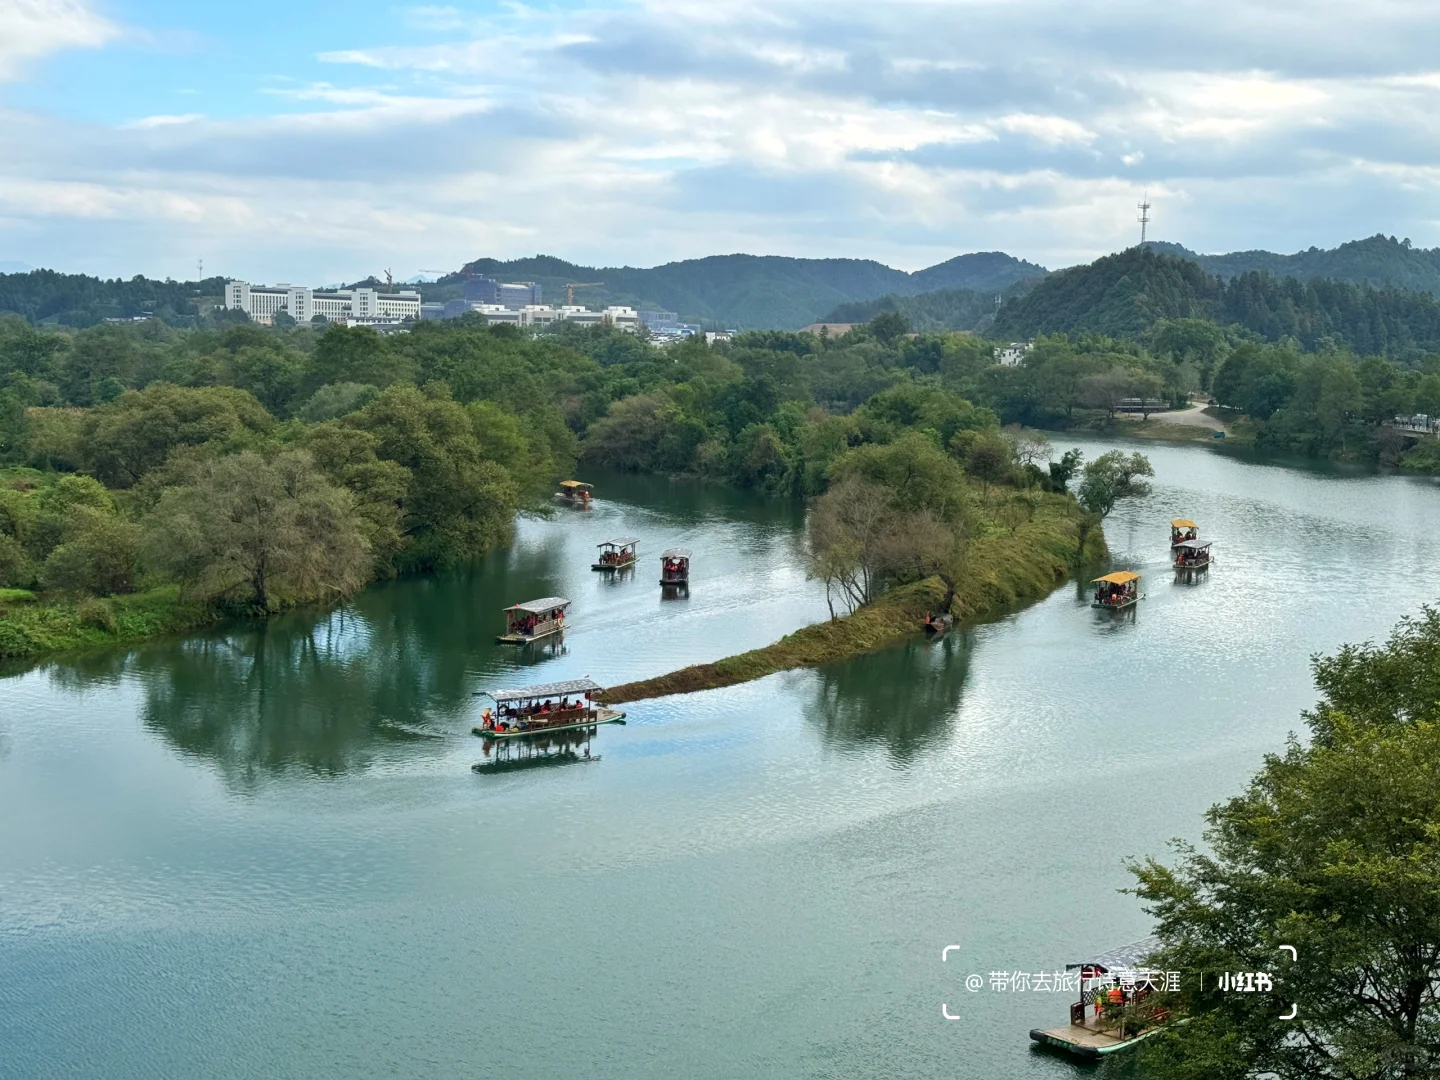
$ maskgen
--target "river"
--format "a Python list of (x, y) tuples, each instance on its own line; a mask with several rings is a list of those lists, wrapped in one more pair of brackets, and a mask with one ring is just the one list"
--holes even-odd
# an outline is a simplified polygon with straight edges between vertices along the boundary
[[(1094, 612), (1073, 584), (1026, 610), (928, 643), (918, 640), (826, 670), (785, 673), (736, 688), (627, 705), (629, 723), (600, 729), (589, 762), (482, 776), (472, 690), (585, 675), (613, 684), (761, 645), (826, 614), (823, 591), (803, 574), (799, 509), (734, 493), (644, 478), (602, 477), (595, 509), (522, 522), (514, 546), (461, 573), (373, 586), (343, 609), (54, 662), (0, 681), (0, 1070), (3, 1077), (1069, 1077), (1082, 1070), (1028, 1044), (1028, 1029), (1065, 1021), (1066, 994), (990, 989), (990, 972), (1047, 972), (1149, 932), (1122, 861), (1200, 834), (1203, 809), (1237, 790), (1313, 701), (1307, 657), (1343, 642), (1378, 637), (1435, 595), (1432, 538), (1440, 534), (1440, 494), (1430, 480), (1284, 468), (1196, 448), (1148, 445), (1157, 474), (1153, 496), (1118, 508), (1105, 527), (1117, 564), (1142, 571), (1145, 598), (1129, 618)], [(525, 659), (492, 643), (504, 604), (553, 593), (575, 601), (563, 646)], [(1216, 543), (1217, 565), (1200, 585), (1175, 585), (1167, 568), (1167, 522), (1193, 516)], [(640, 537), (640, 569), (612, 582), (587, 569), (596, 542), (626, 533)], [(656, 583), (659, 550), (682, 543), (696, 551), (690, 596), (663, 601)]]

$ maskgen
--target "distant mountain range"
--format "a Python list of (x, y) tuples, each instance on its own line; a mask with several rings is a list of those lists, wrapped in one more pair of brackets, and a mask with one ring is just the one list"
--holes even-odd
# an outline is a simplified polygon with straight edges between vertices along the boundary
[[(428, 301), (459, 297), (465, 273), (481, 273), (506, 281), (533, 280), (542, 284), (546, 300), (564, 303), (566, 282), (583, 283), (575, 291), (575, 301), (592, 306), (619, 304), (677, 312), (683, 320), (713, 327), (795, 329), (815, 321), (860, 322), (888, 309), (903, 313), (917, 330), (992, 329), (997, 293), (1007, 299), (996, 334), (1034, 325), (1110, 324), (1115, 311), (1020, 316), (1040, 310), (1016, 305), (1028, 290), (1087, 268), (1056, 272), (1001, 252), (964, 254), (911, 274), (871, 260), (729, 255), (675, 262), (651, 268), (580, 266), (549, 255), (508, 261), (479, 259), (435, 282), (416, 285)], [(1154, 256), (1171, 256), (1222, 282), (1259, 271), (1276, 280), (1326, 281), (1440, 296), (1440, 248), (1416, 249), (1407, 241), (1379, 235), (1326, 250), (1314, 248), (1287, 256), (1260, 250), (1205, 256), (1173, 243), (1151, 242), (1146, 248)], [(0, 275), (0, 313), (14, 312), (32, 320), (84, 326), (106, 317), (132, 317), (151, 312), (181, 326), (198, 318), (197, 301), (219, 298), (224, 278), (195, 282), (154, 281), (140, 277), (108, 280), (41, 270)], [(1135, 302), (1169, 310), (1170, 303), (1149, 292)], [(1120, 322), (1131, 324), (1140, 316), (1134, 310)], [(1111, 266), (1102, 258), (1093, 267)]]
[[(439, 283), (458, 292), (465, 273), (475, 273), (510, 281), (536, 281), (542, 285), (546, 300), (564, 302), (566, 282), (600, 282), (604, 285), (576, 289), (575, 300), (591, 305), (616, 304), (678, 312), (683, 320), (724, 328), (749, 329), (761, 328), (796, 329), (814, 321), (838, 304), (890, 295), (906, 296), (937, 290), (965, 289), (993, 294), (1022, 281), (1044, 278), (1046, 268), (999, 252), (966, 254), (910, 274), (867, 259), (803, 259), (773, 256), (727, 255), (671, 263), (647, 269), (627, 267), (598, 268), (579, 266), (547, 255), (505, 262), (480, 258)], [(428, 297), (436, 288), (421, 286)]]

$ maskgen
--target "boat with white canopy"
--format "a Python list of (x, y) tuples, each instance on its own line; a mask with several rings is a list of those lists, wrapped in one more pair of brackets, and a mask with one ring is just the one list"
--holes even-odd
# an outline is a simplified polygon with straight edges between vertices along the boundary
[(526, 644), (561, 632), (564, 628), (566, 612), (572, 601), (556, 596), (516, 604), (504, 609), (507, 622), (506, 632), (496, 638), (500, 644)]
[(483, 710), (480, 725), (472, 729), (473, 733), (489, 739), (506, 739), (588, 729), (601, 724), (623, 721), (626, 713), (600, 705), (597, 699), (603, 688), (588, 677), (523, 687), (482, 691), (477, 695), (490, 698), (495, 707)]
[(597, 545), (600, 551), (597, 561), (592, 564), (592, 570), (599, 571), (616, 570), (632, 566), (636, 563), (638, 538), (634, 537), (617, 537), (603, 542)]

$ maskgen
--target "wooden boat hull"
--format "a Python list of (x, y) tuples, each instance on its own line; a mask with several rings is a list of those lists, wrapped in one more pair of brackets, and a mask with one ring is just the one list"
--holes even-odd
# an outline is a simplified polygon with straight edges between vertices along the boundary
[(1136, 1036), (1124, 1039), (1086, 1027), (1070, 1025), (1062, 1028), (1030, 1030), (1030, 1038), (1038, 1043), (1055, 1048), (1082, 1060), (1097, 1060), (1106, 1055), (1129, 1048), (1160, 1029), (1152, 1028)]
[(562, 632), (564, 628), (563, 625), (555, 625), (534, 634), (522, 634), (516, 633), (497, 635), (496, 642), (503, 644), (509, 644), (522, 645), (547, 638)]
[(603, 708), (597, 708), (594, 716), (564, 724), (540, 726), (525, 730), (509, 731), (487, 730), (480, 727), (472, 727), (472, 734), (488, 739), (499, 740), (543, 736), (595, 727), (601, 724), (623, 722), (626, 716), (624, 712)]
[(662, 586), (688, 586), (688, 576), (687, 578), (671, 579), (660, 579), (659, 584)]
[(1182, 564), (1178, 563), (1173, 564), (1175, 570), (1179, 572), (1208, 569), (1212, 561), (1208, 559), (1202, 562)]
[(628, 568), (636, 565), (637, 559), (632, 559), (628, 561), (619, 563), (596, 563), (592, 564), (592, 570), (597, 571), (610, 571)]
[(1113, 611), (1120, 611), (1135, 606), (1138, 602), (1139, 596), (1117, 604), (1097, 602), (1092, 601), (1091, 608), (1098, 609)]

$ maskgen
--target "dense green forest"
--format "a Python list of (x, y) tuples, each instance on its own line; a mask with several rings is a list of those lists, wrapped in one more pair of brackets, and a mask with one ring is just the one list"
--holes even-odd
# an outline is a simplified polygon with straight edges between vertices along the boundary
[(0, 274), (0, 314), (17, 314), (32, 323), (57, 323), (82, 329), (108, 319), (130, 319), (153, 316), (172, 326), (197, 326), (202, 312), (196, 301), (212, 303), (223, 295), (225, 278), (215, 277), (193, 282), (158, 281), (138, 275), (128, 280), (98, 278), (80, 274), (65, 274), (50, 270), (38, 270), (22, 273)]
[[(1, 632), (0, 652), (34, 652), (39, 641), (74, 641), (76, 625), (134, 634), (227, 610), (271, 609), (344, 595), (375, 577), (435, 569), (467, 560), (508, 537), (516, 513), (546, 505), (555, 479), (588, 465), (696, 477), (790, 497), (822, 497), (839, 483), (868, 485), (866, 498), (906, 529), (872, 537), (885, 587), (934, 563), (943, 538), (1002, 529), (1036, 511), (1032, 493), (1063, 492), (1086, 464), (1023, 432), (1025, 428), (1109, 427), (1125, 397), (1184, 401), (1206, 390), (1241, 417), (1233, 435), (1274, 450), (1399, 464), (1440, 473), (1440, 442), (1404, 435), (1384, 423), (1396, 414), (1440, 413), (1440, 354), (1366, 357), (1332, 345), (1314, 352), (1206, 318), (1160, 317), (1125, 337), (1083, 332), (1039, 336), (1022, 364), (999, 366), (992, 342), (967, 333), (912, 333), (902, 313), (889, 311), (839, 338), (759, 330), (710, 347), (697, 338), (661, 349), (621, 331), (561, 324), (533, 336), (471, 316), (384, 337), (366, 328), (262, 328), (248, 323), (174, 328), (157, 319), (64, 331), (0, 317), (0, 579)], [(1212, 286), (1203, 272), (1150, 252), (1127, 257), (1163, 281)]]
[(1198, 254), (1178, 244), (1151, 241), (1148, 246), (1159, 252), (1195, 262), (1207, 272), (1226, 279), (1252, 272), (1262, 272), (1276, 278), (1293, 277), (1300, 280), (1320, 278), (1379, 287), (1389, 286), (1440, 295), (1440, 248), (1425, 249), (1413, 247), (1409, 240), (1377, 235), (1366, 239), (1347, 242), (1333, 249), (1312, 248), (1289, 255), (1257, 250), (1211, 255)]
[(1305, 350), (1325, 352), (1343, 349), (1362, 355), (1385, 355), (1412, 362), (1428, 352), (1440, 351), (1440, 302), (1427, 294), (1327, 280), (1278, 279), (1254, 271), (1229, 280), (1207, 273), (1197, 264), (1137, 247), (1084, 266), (1051, 274), (1026, 294), (1005, 302), (997, 315), (992, 333), (1001, 337), (1028, 338), (1036, 335), (1075, 332), (1129, 337), (1147, 332), (1158, 320), (1196, 318), (1238, 327), (1270, 342), (1292, 341)]
[(971, 289), (938, 290), (909, 296), (892, 293), (872, 300), (851, 302), (839, 305), (824, 316), (821, 321), (829, 323), (866, 323), (882, 313), (893, 312), (902, 315), (913, 330), (921, 332), (940, 332), (950, 330), (964, 330), (985, 334), (992, 326), (998, 309), (996, 300), (1021, 295), (1034, 285), (1036, 279), (1023, 279), (1001, 290), (978, 291)]
[[(564, 325), (535, 337), (469, 317), (386, 337), (364, 328), (170, 327), (157, 319), (63, 332), (0, 318), (0, 586), (0, 654), (25, 654), (86, 640), (87, 631), (134, 636), (204, 620), (208, 612), (266, 610), (343, 596), (375, 577), (441, 568), (472, 558), (508, 537), (516, 512), (546, 505), (554, 482), (583, 460), (618, 468), (693, 475), (778, 494), (818, 495), (830, 488), (833, 470), (904, 502), (902, 520), (991, 529), (1025, 508), (994, 509), (1001, 490), (1062, 490), (1079, 463), (1072, 457), (1052, 466), (1034, 440), (1001, 437), (995, 412), (972, 404), (960, 390), (991, 362), (988, 346), (963, 334), (905, 338), (903, 321), (892, 315), (838, 342), (787, 332), (753, 332), (715, 349), (696, 339), (662, 350), (619, 330)], [(919, 558), (893, 530), (883, 535), (885, 581), (915, 576)]]

